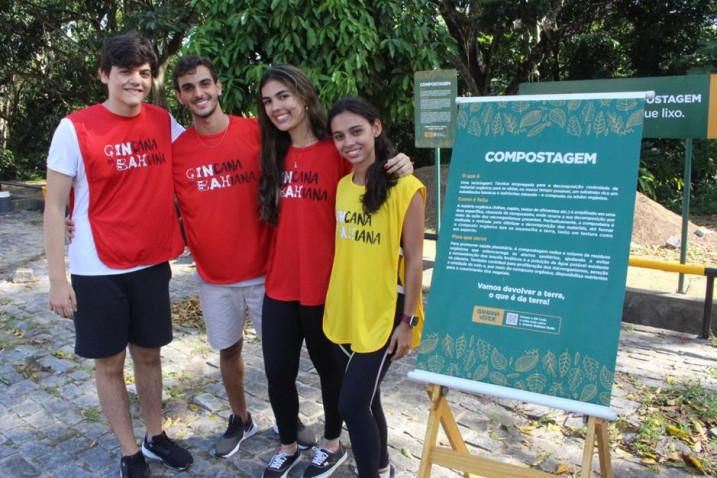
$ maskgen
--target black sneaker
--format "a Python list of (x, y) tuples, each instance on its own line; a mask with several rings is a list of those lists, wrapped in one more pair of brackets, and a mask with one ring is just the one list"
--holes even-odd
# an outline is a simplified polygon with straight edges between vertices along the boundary
[(314, 456), (311, 463), (304, 473), (302, 478), (325, 478), (330, 476), (347, 458), (347, 451), (340, 442), (339, 447), (334, 453), (324, 448), (314, 447)]
[(187, 450), (178, 445), (167, 437), (164, 431), (161, 434), (151, 438), (145, 437), (142, 444), (141, 450), (144, 456), (151, 459), (160, 461), (167, 466), (176, 470), (181, 471), (188, 469), (193, 462), (193, 457)]
[[(297, 419), (297, 442), (299, 449), (303, 451), (312, 448), (316, 443), (316, 438), (315, 434), (313, 430), (303, 424), (300, 419)], [(278, 425), (275, 423), (273, 427), (273, 432), (279, 435)]]
[(134, 455), (128, 456), (124, 456), (121, 458), (120, 469), (120, 478), (150, 478), (149, 467), (146, 462), (142, 453), (139, 451)]
[(212, 453), (217, 457), (226, 458), (231, 456), (238, 451), (242, 441), (250, 437), (256, 433), (257, 428), (252, 419), (251, 415), (247, 413), (248, 418), (246, 423), (242, 422), (239, 416), (232, 414), (230, 415), (227, 428), (223, 435), (216, 444)]
[(262, 475), (262, 478), (286, 478), (290, 470), (298, 463), (300, 454), (298, 449), (294, 454), (288, 454), (279, 450), (271, 459), (268, 465)]

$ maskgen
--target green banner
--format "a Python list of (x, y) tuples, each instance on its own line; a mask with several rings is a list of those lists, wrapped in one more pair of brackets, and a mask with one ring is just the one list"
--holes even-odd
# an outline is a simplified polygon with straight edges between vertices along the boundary
[(592, 93), (604, 92), (655, 91), (655, 97), (646, 99), (643, 137), (647, 138), (717, 138), (717, 94), (715, 90), (717, 75), (689, 75), (685, 76), (650, 77), (573, 81), (521, 83), (519, 89), (520, 94), (532, 95), (539, 94)]
[(459, 105), (456, 139), (449, 174), (444, 215), (417, 369), (516, 390), (517, 398), (529, 393), (609, 407), (622, 313), (643, 123), (644, 94), (627, 93), (602, 95), (552, 95), (536, 101), (521, 97), (475, 98)]
[(414, 73), (414, 104), (415, 146), (419, 148), (449, 148), (453, 146), (455, 131), (456, 106), (455, 101), (457, 94), (457, 70), (433, 70), (431, 71), (419, 71)]

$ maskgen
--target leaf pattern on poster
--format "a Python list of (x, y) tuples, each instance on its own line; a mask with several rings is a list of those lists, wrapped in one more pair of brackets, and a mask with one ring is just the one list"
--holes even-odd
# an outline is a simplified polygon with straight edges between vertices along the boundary
[(538, 110), (533, 110), (523, 116), (519, 124), (519, 129), (528, 128), (535, 125), (540, 122), (543, 116), (542, 111)]
[(474, 373), (472, 378), (477, 381), (480, 381), (484, 379), (488, 374), (490, 370), (490, 368), (487, 363), (481, 363), (477, 368)]
[(526, 135), (528, 137), (533, 137), (539, 135), (546, 127), (550, 125), (550, 123), (544, 122), (537, 125), (530, 129)]
[(570, 368), (570, 364), (571, 358), (569, 353), (567, 350), (561, 354), (558, 361), (559, 367), (559, 374), (561, 378), (565, 376), (568, 372)]
[(471, 104), (468, 109), (462, 108), (460, 111), (469, 115), (465, 119), (459, 116), (459, 126), (467, 128), (469, 135), (483, 137), (510, 135), (524, 135), (528, 137), (536, 137), (553, 128), (564, 130), (573, 137), (592, 136), (624, 135), (634, 133), (634, 129), (642, 120), (643, 108), (637, 108), (638, 101), (632, 100), (622, 100), (619, 109), (614, 100), (568, 100), (551, 100), (532, 102), (504, 102)]
[(568, 374), (568, 385), (570, 391), (575, 391), (582, 384), (583, 380), (582, 373), (580, 368), (572, 368)]
[(600, 373), (600, 382), (603, 387), (607, 389), (611, 389), (613, 382), (613, 374), (606, 368), (608, 367), (603, 366)]
[(460, 110), (457, 116), (457, 125), (459, 129), (465, 129), (468, 123), (468, 113), (464, 110)]
[(489, 374), (489, 378), (493, 384), (503, 386), (507, 385), (507, 379), (502, 373), (493, 371)]
[(489, 358), (490, 348), (491, 350), (491, 345), (486, 341), (482, 339), (478, 339), (477, 344), (479, 355), (482, 361), (487, 362)]
[(566, 396), (562, 383), (556, 382), (550, 387), (549, 393), (555, 396), (564, 397)]
[(611, 393), (607, 392), (603, 392), (599, 394), (599, 402), (601, 405), (608, 406), (609, 408), (610, 405)]
[(468, 133), (473, 136), (481, 136), (482, 130), (479, 119), (475, 117), (470, 118), (470, 123), (468, 129)]
[(610, 131), (616, 134), (621, 134), (623, 131), (623, 122), (622, 117), (617, 114), (612, 112), (608, 112), (607, 115), (608, 120), (608, 124)]
[(455, 342), (455, 357), (456, 359), (460, 359), (463, 355), (466, 349), (467, 343), (466, 337), (463, 334), (457, 338)]
[(566, 113), (561, 109), (557, 108), (553, 108), (549, 113), (549, 119), (554, 123), (564, 129), (566, 125), (567, 117)]
[(446, 335), (443, 340), (442, 344), (442, 348), (443, 354), (447, 357), (452, 358), (453, 356), (453, 342), (454, 344), (452, 337), (448, 335)]
[(587, 402), (591, 401), (597, 394), (598, 390), (594, 383), (588, 383), (583, 389), (580, 395), (580, 401)]
[(546, 377), (540, 374), (534, 374), (529, 376), (526, 380), (527, 386), (529, 391), (536, 393), (542, 393), (545, 388), (547, 381)]
[(592, 123), (593, 117), (595, 113), (595, 107), (593, 101), (586, 101), (585, 105), (581, 111), (581, 119), (584, 124), (588, 124)]
[(639, 109), (631, 113), (626, 122), (625, 126), (626, 130), (632, 131), (632, 128), (636, 127), (643, 121), (644, 115), (644, 109)]
[(540, 356), (538, 349), (531, 349), (521, 356), (516, 359), (515, 364), (515, 370), (519, 372), (527, 372), (532, 370), (538, 364)]
[(445, 359), (440, 355), (437, 354), (432, 356), (428, 359), (427, 366), (428, 364), (428, 370), (435, 373), (441, 373), (443, 370)]
[(556, 376), (556, 367), (557, 363), (556, 358), (552, 351), (548, 351), (543, 358), (543, 366), (548, 374), (554, 377)]
[(478, 358), (478, 354), (476, 350), (470, 349), (469, 350), (464, 359), (464, 364), (463, 362), (464, 370), (468, 370), (472, 369), (477, 361)]
[(618, 100), (617, 101), (616, 108), (618, 111), (627, 112), (633, 109), (637, 106), (637, 101), (633, 99), (620, 99)]
[(506, 132), (513, 134), (517, 133), (518, 125), (517, 120), (513, 116), (508, 113), (503, 113), (503, 122)]
[(495, 347), (486, 340), (475, 336), (462, 334), (455, 338), (448, 334), (441, 336), (434, 331), (423, 338), (430, 344), (422, 343), (419, 350), (431, 352), (419, 354), (416, 366), (432, 372), (539, 393), (546, 393), (554, 396), (601, 404), (609, 400), (612, 384), (606, 387), (602, 383), (612, 377), (608, 369), (594, 358), (579, 352), (563, 351), (557, 359), (554, 351), (546, 351), (543, 355), (538, 348), (525, 350), (521, 353), (514, 356)]
[(578, 137), (582, 136), (582, 128), (580, 122), (576, 116), (571, 116), (568, 120), (567, 129), (567, 133), (573, 136)]
[(526, 101), (516, 101), (511, 104), (511, 108), (514, 112), (518, 113), (522, 113), (530, 108), (530, 103)]
[(597, 113), (594, 121), (593, 128), (595, 136), (607, 136), (608, 131), (604, 113), (602, 111)]
[(437, 332), (433, 332), (424, 336), (423, 336), (420, 344), (417, 351), (421, 354), (429, 354), (436, 350), (439, 342), (439, 335)]
[(500, 353), (500, 351), (496, 348), (494, 348), (491, 354), (491, 364), (495, 370), (496, 369), (502, 371), (506, 369), (508, 365), (508, 361), (504, 355)]
[(502, 116), (500, 114), (496, 114), (493, 119), (492, 128), (492, 134), (495, 135), (501, 135), (504, 133), (504, 129), (502, 120)]
[(598, 362), (594, 359), (588, 356), (583, 356), (583, 362), (582, 366), (586, 376), (589, 381), (595, 382), (597, 379), (597, 374), (600, 366)]

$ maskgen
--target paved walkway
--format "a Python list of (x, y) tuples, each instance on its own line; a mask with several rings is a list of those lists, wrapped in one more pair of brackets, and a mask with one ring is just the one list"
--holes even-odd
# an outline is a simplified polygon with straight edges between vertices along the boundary
[[(120, 451), (99, 409), (93, 378), (92, 362), (73, 355), (73, 324), (50, 313), (46, 305), (48, 285), (46, 262), (42, 254), (41, 215), (37, 212), (17, 212), (0, 216), (0, 477), (94, 477), (117, 476)], [(273, 419), (267, 397), (260, 343), (251, 333), (244, 350), (250, 409), (261, 431), (243, 444), (239, 453), (227, 460), (218, 460), (208, 453), (216, 437), (224, 430), (228, 406), (219, 375), (217, 354), (207, 346), (204, 335), (197, 329), (176, 327), (174, 342), (163, 350), (166, 427), (170, 435), (187, 444), (196, 459), (191, 471), (179, 474), (152, 463), (152, 476), (257, 477), (279, 442), (271, 430)], [(581, 429), (581, 417), (536, 406), (451, 392), (450, 397), (459, 425), (472, 450), (514, 463), (539, 463), (538, 467), (551, 473), (560, 464), (578, 471), (583, 439), (561, 432), (555, 423)], [(619, 384), (614, 390), (612, 406), (627, 421), (639, 420), (634, 414), (637, 404), (631, 400), (631, 381), (661, 387), (672, 378), (701, 381), (703, 387), (717, 388), (714, 371), (717, 349), (689, 336), (642, 327), (624, 327), (618, 360)], [(399, 477), (415, 477), (419, 464), (428, 406), (424, 385), (409, 381), (405, 374), (413, 368), (414, 357), (407, 358), (392, 367), (382, 389), (390, 430), (391, 459), (397, 468)], [(319, 430), (321, 415), (319, 381), (308, 358), (304, 355), (297, 384), (300, 392), (302, 420)], [(613, 468), (615, 477), (690, 477), (689, 471), (669, 467), (649, 468), (627, 453), (613, 450)], [(172, 296), (176, 301), (196, 294), (192, 265), (181, 259), (173, 264)], [(35, 281), (13, 283), (15, 271), (20, 267), (31, 269)], [(351, 462), (333, 476), (340, 478), (356, 476)], [(290, 476), (299, 476), (311, 457), (307, 452)], [(456, 473), (435, 467), (432, 477), (455, 477)], [(138, 416), (136, 397), (128, 373), (134, 417)], [(538, 427), (525, 435), (519, 428), (537, 420)], [(136, 437), (144, 434), (141, 423), (136, 422)]]

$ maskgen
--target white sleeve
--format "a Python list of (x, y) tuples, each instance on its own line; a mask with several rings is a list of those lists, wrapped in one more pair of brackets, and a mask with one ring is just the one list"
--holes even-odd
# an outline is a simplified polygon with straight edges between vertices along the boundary
[(173, 116), (173, 115), (169, 114), (170, 118), (171, 134), (171, 139), (173, 143), (185, 130), (185, 128), (179, 124)]
[(63, 118), (54, 132), (47, 159), (47, 168), (65, 175), (75, 177), (77, 174), (82, 158), (79, 144), (75, 128), (71, 121), (67, 118)]

